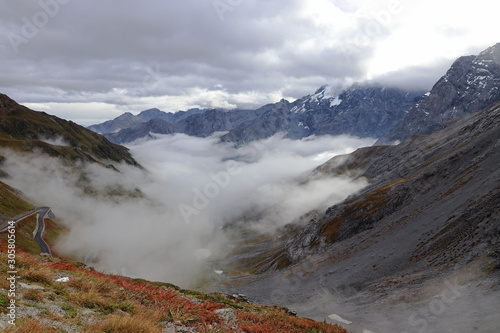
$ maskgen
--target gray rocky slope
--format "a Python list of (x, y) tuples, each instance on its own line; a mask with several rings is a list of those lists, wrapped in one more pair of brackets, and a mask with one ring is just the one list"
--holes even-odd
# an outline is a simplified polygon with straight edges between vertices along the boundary
[(252, 301), (285, 305), (306, 316), (336, 321), (339, 315), (353, 323), (343, 325), (354, 332), (495, 332), (500, 328), (500, 320), (496, 313), (500, 305), (499, 283), (500, 261), (500, 100), (486, 109), (454, 119), (431, 134), (409, 138), (396, 146), (377, 146), (362, 148), (347, 156), (338, 156), (316, 169), (309, 177), (365, 177), (370, 184), (364, 189), (322, 212), (312, 212), (269, 235), (254, 235), (249, 231), (234, 241), (235, 252), (220, 263), (235, 276), (221, 280), (227, 291), (252, 295)]
[(377, 144), (387, 144), (417, 134), (427, 134), (447, 121), (455, 117), (480, 110), (500, 99), (500, 42), (475, 56), (464, 56), (456, 60), (447, 72), (434, 86), (406, 115), (394, 128), (377, 142)]

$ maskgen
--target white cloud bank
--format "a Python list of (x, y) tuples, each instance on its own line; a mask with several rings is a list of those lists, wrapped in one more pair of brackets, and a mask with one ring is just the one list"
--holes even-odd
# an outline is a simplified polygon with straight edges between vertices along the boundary
[(347, 179), (331, 179), (302, 183), (305, 173), (335, 155), (347, 153), (361, 146), (371, 145), (375, 140), (341, 136), (323, 136), (294, 141), (276, 136), (239, 149), (218, 143), (216, 138), (196, 138), (183, 135), (173, 135), (130, 147), (134, 156), (148, 171), (123, 165), (119, 165), (120, 173), (95, 165), (82, 165), (87, 184), (99, 191), (119, 188), (132, 192), (139, 188), (146, 198), (108, 198), (85, 194), (76, 184), (83, 182), (80, 175), (72, 167), (64, 166), (57, 158), (22, 156), (6, 152), (8, 159), (3, 169), (11, 176), (6, 182), (22, 191), (39, 205), (50, 206), (58, 218), (70, 228), (69, 234), (57, 245), (60, 252), (80, 257), (97, 252), (96, 268), (132, 276), (171, 282), (185, 287), (194, 286), (202, 268), (208, 264), (203, 260), (210, 253), (216, 253), (227, 244), (220, 227), (248, 211), (265, 212), (260, 221), (262, 225), (280, 226), (313, 209), (323, 209), (341, 200), (366, 184), (351, 182)]

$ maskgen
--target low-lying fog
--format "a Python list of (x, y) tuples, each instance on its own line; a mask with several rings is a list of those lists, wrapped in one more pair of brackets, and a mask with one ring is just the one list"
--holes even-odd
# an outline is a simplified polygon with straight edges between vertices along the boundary
[[(130, 146), (132, 154), (145, 170), (123, 165), (116, 165), (120, 172), (97, 165), (82, 165), (79, 172), (56, 159), (38, 155), (37, 157), (6, 153), (8, 159), (3, 169), (11, 176), (4, 182), (19, 189), (40, 206), (49, 206), (60, 221), (69, 227), (69, 233), (57, 245), (58, 252), (63, 255), (70, 254), (79, 258), (96, 256), (95, 266), (99, 269), (131, 276), (170, 282), (185, 287), (195, 286), (201, 269), (210, 255), (224, 250), (226, 240), (220, 228), (247, 211), (266, 211), (259, 224), (263, 228), (271, 228), (285, 224), (314, 208), (325, 209), (366, 185), (361, 181), (353, 182), (348, 179), (325, 179), (300, 184), (308, 172), (336, 155), (349, 153), (359, 147), (373, 145), (374, 139), (363, 139), (347, 136), (323, 136), (294, 141), (277, 136), (238, 148), (218, 143), (216, 138), (198, 138), (180, 135), (162, 136), (157, 139)], [(138, 194), (138, 188), (145, 196), (108, 196), (96, 194), (117, 190)]]

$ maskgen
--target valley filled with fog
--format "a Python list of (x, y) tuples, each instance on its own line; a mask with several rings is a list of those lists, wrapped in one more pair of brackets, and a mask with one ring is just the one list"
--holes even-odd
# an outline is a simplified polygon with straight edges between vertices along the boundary
[(94, 164), (82, 164), (77, 168), (41, 154), (36, 157), (10, 152), (4, 169), (9, 175), (8, 184), (19, 189), (33, 201), (51, 207), (59, 221), (66, 225), (69, 231), (55, 246), (58, 255), (74, 257), (93, 264), (98, 270), (177, 284), (184, 288), (198, 287), (201, 280), (209, 279), (214, 270), (207, 270), (207, 264), (211, 259), (227, 251), (228, 239), (222, 228), (249, 213), (259, 213), (259, 219), (250, 226), (259, 232), (269, 231), (286, 224), (314, 209), (324, 209), (343, 200), (366, 185), (365, 181), (337, 178), (307, 181), (311, 171), (334, 156), (349, 153), (359, 147), (372, 145), (374, 140), (370, 138), (363, 139), (349, 136), (331, 136), (311, 137), (300, 140), (288, 140), (279, 135), (238, 148), (228, 144), (221, 144), (216, 137), (200, 138), (178, 134), (160, 136), (156, 139), (128, 146), (133, 156), (142, 165), (142, 169), (123, 164), (118, 166), (119, 171)]

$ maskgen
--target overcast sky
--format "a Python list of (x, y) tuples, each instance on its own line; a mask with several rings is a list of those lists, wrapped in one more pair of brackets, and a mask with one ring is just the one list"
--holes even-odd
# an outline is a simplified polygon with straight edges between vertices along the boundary
[(477, 0), (472, 3), (447, 0), (405, 0), (383, 1), (353, 0), (146, 0), (142, 1), (120, 0), (97, 1), (53, 0), (0, 0), (0, 92), (5, 93), (20, 103), (86, 125), (113, 118), (127, 111), (134, 113), (154, 107), (173, 112), (193, 107), (254, 108), (284, 98), (291, 100), (311, 93), (323, 84), (340, 84), (346, 86), (353, 82), (370, 80), (412, 88), (429, 89), (458, 56), (477, 53), (500, 40), (496, 33), (497, 12), (492, 9), (492, 0)]

